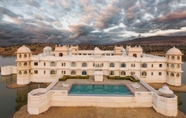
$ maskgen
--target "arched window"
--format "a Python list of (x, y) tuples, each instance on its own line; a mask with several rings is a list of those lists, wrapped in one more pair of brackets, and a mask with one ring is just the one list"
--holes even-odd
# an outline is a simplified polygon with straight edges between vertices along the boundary
[(44, 63), (44, 67), (46, 65), (45, 61)]
[(110, 63), (110, 67), (114, 67), (114, 63)]
[(176, 77), (179, 77), (179, 73), (178, 74), (177, 72)]
[(44, 75), (46, 73), (44, 69)]
[(133, 54), (133, 58), (134, 56), (136, 59), (137, 55), (138, 54)]
[(135, 72), (131, 72), (131, 75), (135, 75)]
[(27, 54), (24, 54), (25, 59), (27, 56)]
[(24, 74), (27, 74), (27, 71), (24, 71)]
[(19, 70), (19, 74), (22, 74), (21, 70), (20, 72)]
[(174, 73), (169, 74), (172, 76), (174, 76)]
[(176, 58), (173, 56), (171, 56), (171, 59), (174, 60)]
[(71, 65), (71, 67), (76, 67), (76, 63), (74, 62), (72, 62)]
[(174, 68), (175, 67), (174, 64), (171, 64), (171, 68)]
[(75, 70), (72, 70), (71, 73), (71, 75), (76, 75), (76, 74)]
[(121, 67), (126, 67), (126, 65), (127, 64), (123, 63), (122, 62)]
[(169, 67), (169, 64), (167, 64), (167, 67)]
[(142, 66), (142, 68), (147, 68), (147, 64), (145, 63), (143, 63)]
[(50, 64), (50, 66), (55, 66), (55, 62), (52, 61)]
[(180, 56), (177, 56), (177, 60), (180, 60)]
[(114, 75), (114, 71), (110, 71), (110, 75)]
[(135, 64), (131, 64), (131, 67), (135, 67)]
[(56, 74), (55, 73), (55, 70), (51, 70), (50, 73), (52, 75)]
[(121, 71), (121, 75), (126, 75), (126, 72), (125, 71)]
[(27, 62), (24, 62), (24, 66), (27, 66)]
[(167, 72), (167, 75), (169, 75), (169, 72)]
[(63, 53), (59, 53), (59, 57), (62, 57), (63, 55)]
[(87, 73), (84, 69), (82, 72), (82, 75), (87, 75)]
[(142, 76), (147, 76), (147, 74), (144, 70), (142, 73)]
[(19, 58), (23, 57), (21, 56), (23, 55), (19, 54)]
[(21, 62), (18, 62), (19, 66), (23, 65), (21, 63)]
[(177, 68), (180, 68), (180, 64), (177, 64)]
[(87, 67), (87, 63), (83, 62), (82, 65), (82, 67)]

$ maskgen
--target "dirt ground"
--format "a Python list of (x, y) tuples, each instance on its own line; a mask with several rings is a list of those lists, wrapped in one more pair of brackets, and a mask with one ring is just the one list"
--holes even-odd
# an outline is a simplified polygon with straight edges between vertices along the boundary
[[(52, 107), (48, 110), (45, 112), (38, 115), (30, 115), (27, 111), (27, 106), (25, 105), (17, 112), (13, 115), (13, 118), (174, 118), (176, 117), (167, 117), (162, 115), (158, 113), (152, 108), (113, 108), (95, 107)], [(178, 114), (176, 118), (182, 118), (186, 118), (185, 114), (180, 111), (178, 111)]]

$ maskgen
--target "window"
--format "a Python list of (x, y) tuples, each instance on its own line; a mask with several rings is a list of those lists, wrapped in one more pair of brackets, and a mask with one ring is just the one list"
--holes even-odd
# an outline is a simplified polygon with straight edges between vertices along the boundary
[(84, 69), (82, 72), (82, 75), (87, 75), (87, 73)]
[(34, 74), (38, 74), (38, 70), (34, 70)]
[(83, 62), (82, 65), (82, 67), (87, 67), (87, 63)]
[(24, 62), (24, 66), (27, 66), (27, 62)]
[(162, 67), (162, 64), (159, 64), (159, 67)]
[(19, 54), (19, 58), (23, 57), (21, 56), (23, 55)]
[(169, 74), (173, 77), (174, 75), (174, 73)]
[(66, 63), (64, 63), (64, 66), (66, 66)]
[(63, 63), (60, 65), (63, 66)]
[(56, 74), (55, 73), (55, 70), (51, 70), (50, 73), (52, 75)]
[(171, 68), (174, 68), (175, 67), (174, 64), (171, 64)]
[(142, 73), (142, 76), (147, 76), (147, 74), (144, 70)]
[(153, 69), (153, 64), (151, 66)]
[(24, 74), (27, 74), (27, 71), (24, 71)]
[(114, 67), (114, 63), (110, 63), (110, 67)]
[(76, 67), (76, 63), (74, 62), (72, 62), (71, 65), (71, 67)]
[(177, 60), (180, 60), (180, 56), (179, 57), (178, 55)]
[(167, 75), (169, 75), (169, 72), (167, 72)]
[(159, 75), (162, 75), (162, 72), (159, 72)]
[(133, 54), (133, 58), (134, 56), (136, 59), (137, 55), (138, 54)]
[(59, 57), (62, 57), (63, 55), (63, 53), (59, 53)]
[(44, 75), (46, 73), (44, 69)]
[(176, 58), (173, 56), (170, 58), (173, 60)]
[(135, 64), (131, 64), (131, 67), (135, 67)]
[(142, 66), (142, 68), (147, 68), (147, 64), (145, 63), (143, 63)]
[(178, 74), (177, 72), (176, 77), (179, 77), (179, 73)]
[(55, 66), (55, 62), (52, 61), (50, 64), (50, 66)]
[(66, 71), (64, 71), (64, 74), (66, 74)]
[(18, 62), (19, 66), (23, 65), (21, 63), (21, 62)]
[(135, 72), (131, 72), (131, 75), (135, 75)]
[(177, 64), (177, 68), (180, 68), (180, 64)]
[(76, 75), (76, 71), (74, 70), (72, 70), (71, 73), (71, 75)]
[(38, 66), (38, 62), (34, 62), (34, 66)]
[(169, 67), (169, 64), (167, 64), (167, 67)]
[(44, 66), (46, 66), (46, 63), (44, 61)]
[(125, 71), (121, 71), (121, 75), (126, 75), (126, 72)]
[(110, 71), (110, 75), (114, 75), (114, 71)]
[(122, 62), (121, 67), (126, 67), (126, 65), (127, 64), (123, 63)]
[(22, 74), (21, 70), (20, 72), (19, 70), (19, 74)]
[(24, 58), (28, 57), (26, 56), (28, 55), (24, 54)]
[(151, 72), (151, 75), (153, 75), (153, 72)]

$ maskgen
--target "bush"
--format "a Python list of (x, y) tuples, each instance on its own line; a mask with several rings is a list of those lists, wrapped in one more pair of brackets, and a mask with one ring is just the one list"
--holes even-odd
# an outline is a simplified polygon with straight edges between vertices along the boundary
[(88, 75), (82, 76), (80, 75), (76, 76), (64, 75), (63, 77), (58, 80), (61, 81), (66, 81), (68, 79), (88, 79), (90, 77)]
[(108, 76), (108, 79), (115, 80), (129, 80), (133, 82), (138, 82), (140, 81), (136, 79), (132, 76), (121, 77), (119, 76)]

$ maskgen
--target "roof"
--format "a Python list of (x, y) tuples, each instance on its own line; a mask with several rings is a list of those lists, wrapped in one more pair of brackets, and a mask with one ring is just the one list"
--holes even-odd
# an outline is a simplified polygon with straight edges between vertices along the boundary
[(30, 53), (31, 51), (29, 48), (24, 45), (19, 48), (18, 49), (16, 53)]
[(166, 54), (177, 54), (175, 55), (179, 54), (182, 55), (181, 51), (177, 48), (176, 47), (172, 47), (174, 48), (169, 49)]

